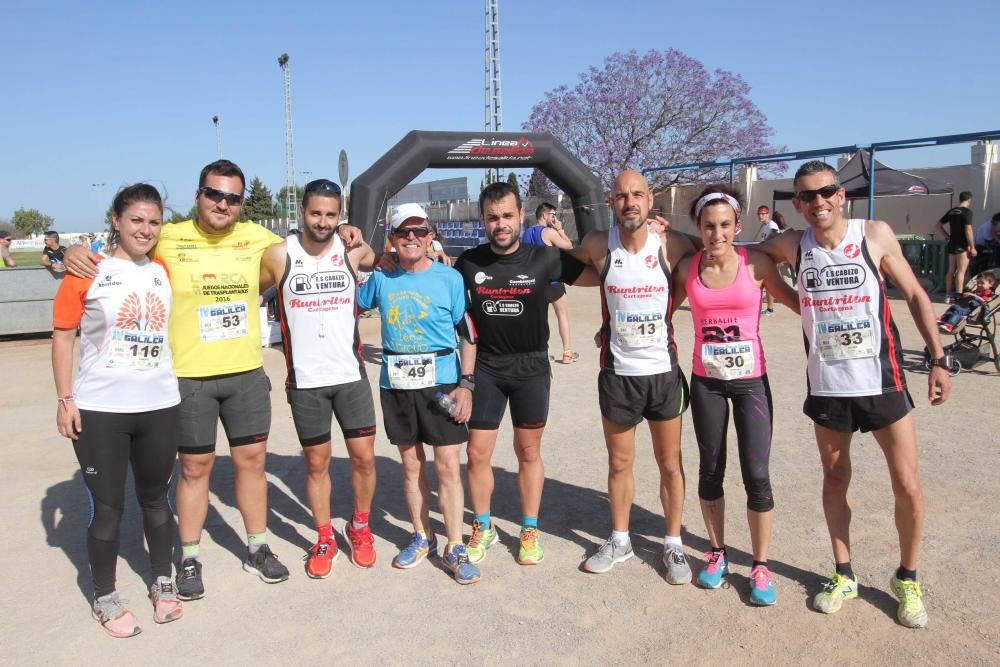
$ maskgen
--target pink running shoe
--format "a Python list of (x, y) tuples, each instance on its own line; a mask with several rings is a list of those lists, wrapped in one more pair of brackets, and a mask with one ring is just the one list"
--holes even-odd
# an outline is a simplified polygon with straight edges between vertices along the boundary
[(125, 608), (128, 601), (121, 599), (116, 591), (95, 600), (92, 609), (92, 615), (100, 623), (107, 633), (116, 638), (127, 638), (139, 634), (142, 630), (141, 626), (132, 613)]
[(178, 596), (173, 581), (168, 577), (158, 577), (156, 582), (151, 586), (149, 596), (154, 608), (154, 621), (159, 624), (167, 623), (180, 619), (183, 615), (183, 606)]

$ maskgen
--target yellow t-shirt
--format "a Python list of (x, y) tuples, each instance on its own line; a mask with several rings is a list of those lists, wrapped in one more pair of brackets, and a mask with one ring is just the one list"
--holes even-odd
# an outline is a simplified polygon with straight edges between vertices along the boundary
[(254, 370), (263, 365), (258, 307), (260, 260), (265, 250), (283, 239), (253, 222), (238, 222), (229, 234), (218, 236), (205, 234), (192, 220), (163, 225), (155, 254), (167, 266), (173, 292), (173, 305), (169, 319), (168, 332), (176, 376), (196, 378)]

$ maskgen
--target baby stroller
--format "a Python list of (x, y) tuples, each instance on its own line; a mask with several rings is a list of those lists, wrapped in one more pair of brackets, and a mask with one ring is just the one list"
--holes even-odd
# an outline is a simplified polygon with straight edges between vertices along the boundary
[[(945, 353), (952, 355), (952, 365), (948, 372), (952, 376), (958, 375), (963, 369), (967, 370), (972, 368), (983, 361), (992, 361), (997, 371), (1000, 372), (1000, 353), (997, 342), (997, 322), (1000, 317), (1000, 294), (994, 292), (993, 296), (979, 308), (970, 313), (968, 317), (949, 333), (954, 337), (954, 342), (944, 346)], [(931, 367), (930, 352), (924, 347), (924, 364), (928, 371)], [(999, 278), (1000, 268), (991, 270)], [(975, 284), (970, 280), (969, 285)]]

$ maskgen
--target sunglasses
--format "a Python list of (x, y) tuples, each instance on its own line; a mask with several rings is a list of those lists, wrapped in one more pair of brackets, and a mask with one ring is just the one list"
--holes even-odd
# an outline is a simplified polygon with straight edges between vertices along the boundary
[(337, 184), (327, 179), (318, 179), (307, 183), (304, 187), (304, 194), (308, 194), (316, 192), (326, 192), (338, 195), (342, 193), (341, 187)]
[(229, 206), (238, 206), (242, 204), (244, 198), (242, 194), (229, 193), (210, 187), (204, 186), (199, 189), (199, 193), (214, 203), (219, 203), (224, 199)]
[(391, 235), (398, 239), (405, 239), (412, 233), (417, 239), (422, 239), (428, 236), (431, 232), (430, 228), (422, 227), (415, 228), (410, 227), (408, 228), (401, 228), (392, 230)]
[(837, 194), (842, 187), (833, 183), (818, 189), (810, 190), (803, 190), (794, 194), (795, 198), (804, 203), (810, 203), (816, 200), (817, 196), (820, 196), (824, 199), (828, 199)]

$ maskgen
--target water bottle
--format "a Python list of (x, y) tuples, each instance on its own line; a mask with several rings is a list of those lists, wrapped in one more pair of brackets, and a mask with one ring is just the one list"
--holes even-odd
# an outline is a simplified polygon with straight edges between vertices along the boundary
[(446, 413), (450, 415), (453, 415), (457, 409), (457, 403), (452, 397), (439, 391), (435, 395), (435, 400), (438, 406)]

